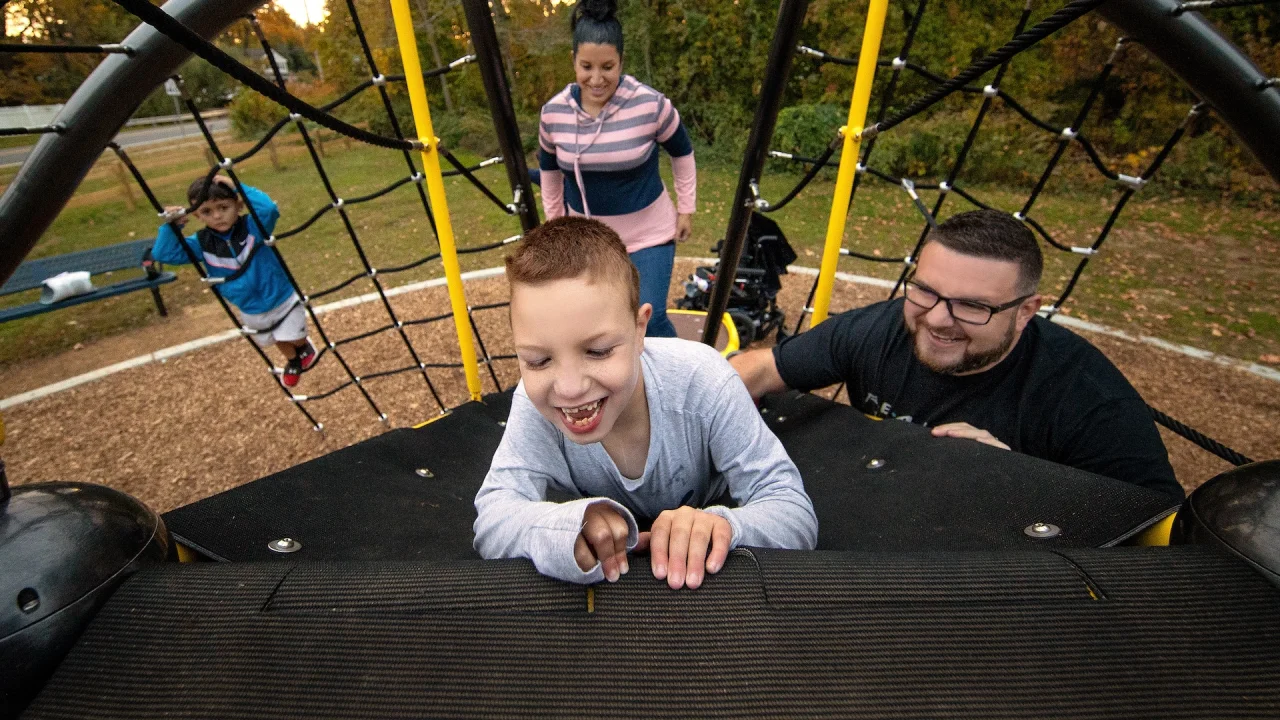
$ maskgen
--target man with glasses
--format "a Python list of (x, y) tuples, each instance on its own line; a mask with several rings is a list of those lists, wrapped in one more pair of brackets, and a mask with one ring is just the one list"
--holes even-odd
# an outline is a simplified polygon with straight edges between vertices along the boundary
[(1022, 222), (997, 210), (981, 210), (954, 215), (929, 233), (903, 297), (836, 315), (807, 332), (786, 339), (776, 347), (740, 353), (729, 359), (755, 398), (790, 387), (808, 391), (844, 381), (853, 406), (875, 417), (900, 419), (931, 427), (933, 435), (972, 439), (1140, 485), (1180, 498), (1184, 494), (1172, 471), (1165, 448), (1144, 401), (1116, 367), (1083, 338), (1036, 315), (1042, 299), (1037, 290), (1043, 262), (1037, 240)]

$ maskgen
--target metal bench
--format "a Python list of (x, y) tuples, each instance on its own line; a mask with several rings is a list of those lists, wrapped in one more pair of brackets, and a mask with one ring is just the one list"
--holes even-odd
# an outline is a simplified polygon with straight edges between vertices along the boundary
[(48, 304), (36, 302), (0, 309), (0, 323), (149, 288), (160, 316), (168, 316), (158, 286), (175, 281), (175, 273), (162, 271), (158, 262), (144, 267), (143, 256), (153, 243), (154, 239), (143, 239), (23, 262), (0, 290), (0, 297), (41, 287), (44, 280), (67, 271), (87, 271), (93, 276), (113, 271), (137, 268), (143, 271), (144, 275), (96, 288), (91, 292)]

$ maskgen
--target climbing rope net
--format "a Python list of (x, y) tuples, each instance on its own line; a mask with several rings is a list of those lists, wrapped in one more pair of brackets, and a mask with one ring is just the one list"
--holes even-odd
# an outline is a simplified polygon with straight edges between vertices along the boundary
[[(846, 207), (851, 207), (859, 187), (867, 177), (902, 189), (922, 219), (920, 231), (908, 253), (886, 257), (839, 244), (838, 257), (902, 266), (888, 296), (894, 298), (907, 280), (927, 235), (952, 194), (976, 208), (990, 209), (997, 206), (966, 187), (960, 177), (984, 122), (1003, 106), (1034, 130), (1057, 139), (1043, 169), (1025, 201), (1010, 214), (1030, 227), (1052, 250), (1080, 257), (1069, 279), (1050, 304), (1041, 307), (1041, 314), (1051, 319), (1061, 311), (1091, 260), (1098, 256), (1126, 205), (1152, 178), (1197, 117), (1207, 110), (1203, 102), (1195, 102), (1139, 175), (1127, 175), (1111, 168), (1088, 138), (1084, 128), (1121, 54), (1130, 50), (1131, 42), (1121, 37), (1095, 77), (1069, 125), (1060, 128), (1040, 118), (1001, 87), (1014, 57), (1035, 43), (1100, 5), (1102, 0), (1075, 0), (1031, 27), (1032, 5), (1027, 1), (1006, 44), (949, 79), (912, 60), (911, 51), (929, 0), (919, 0), (914, 12), (906, 16), (902, 42), (892, 59), (876, 59), (876, 67), (890, 69), (880, 95), (875, 120), (864, 129)], [(934, 182), (921, 182), (877, 170), (875, 150), (878, 136), (922, 114), (955, 92), (981, 97), (968, 132), (945, 177)], [(1058, 239), (1036, 218), (1036, 204), (1069, 148), (1080, 147), (1097, 174), (1123, 188), (1099, 231), (1087, 245), (1073, 245)], [(808, 166), (800, 181), (776, 203), (760, 197), (758, 184), (752, 184), (754, 210), (771, 214), (785, 208), (826, 167), (840, 167), (832, 158), (845, 142), (842, 128), (818, 158), (773, 150), (769, 156)], [(1154, 418), (1164, 426), (1235, 465), (1247, 464), (1251, 459), (1151, 407)], [(821, 276), (816, 278), (793, 332), (800, 332), (807, 318), (825, 319), (830, 296), (830, 285), (821, 293)], [(904, 73), (912, 73), (933, 87), (895, 114), (889, 112), (896, 102)], [(833, 63), (856, 68), (860, 62), (802, 45), (795, 50), (800, 57), (818, 63)], [(1181, 2), (1176, 12), (1256, 4), (1272, 0)], [(994, 69), (994, 74), (985, 86), (975, 83)], [(936, 192), (932, 204), (926, 202), (920, 192)]]
[[(448, 410), (430, 374), (433, 370), (466, 368), (465, 362), (432, 362), (420, 355), (405, 329), (456, 319), (454, 312), (419, 318), (403, 318), (390, 303), (384, 278), (442, 260), (447, 252), (426, 187), (427, 175), (410, 152), (428, 150), (422, 141), (406, 138), (388, 92), (388, 83), (406, 83), (407, 75), (384, 75), (363, 28), (354, 0), (345, 0), (352, 29), (358, 41), (370, 78), (321, 107), (312, 107), (287, 92), (285, 79), (272, 48), (255, 15), (244, 17), (270, 65), (271, 82), (259, 75), (144, 0), (119, 0), (119, 5), (288, 111), (247, 150), (233, 157), (225, 156), (201, 113), (176, 75), (183, 103), (195, 121), (214, 161), (205, 176), (205, 193), (216, 174), (223, 171), (232, 180), (252, 219), (265, 230), (235, 168), (256, 155), (286, 126), (295, 125), (329, 201), (295, 227), (274, 233), (257, 244), (241, 264), (242, 272), (259, 252), (274, 252), (321, 342), (316, 362), (329, 354), (340, 367), (346, 379), (328, 390), (301, 396), (276, 383), (316, 430), (324, 429), (305, 405), (354, 386), (380, 421), (388, 421), (370, 391), (370, 381), (399, 374), (419, 373), (441, 414)], [(376, 267), (351, 218), (350, 208), (390, 194), (403, 186), (413, 186), (438, 245), (414, 261), (390, 267)], [(340, 197), (323, 160), (323, 149), (307, 127), (307, 119), (365, 143), (399, 152), (405, 165), (405, 173), (379, 190), (356, 197)], [(301, 286), (279, 249), (279, 242), (301, 234), (331, 211), (338, 215), (362, 270), (328, 287), (308, 291)], [(386, 314), (385, 325), (340, 339), (327, 332), (316, 311), (316, 302), (363, 280), (371, 284)], [(343, 347), (383, 333), (396, 333), (413, 362), (394, 368), (359, 369), (343, 354)], [(512, 187), (513, 201), (505, 203), (474, 173), (505, 161), (496, 156), (468, 167), (437, 141), (432, 148), (453, 167), (439, 176), (462, 176), (504, 214), (517, 215), (526, 209), (520, 186)], [(380, 136), (341, 121), (331, 113), (371, 88), (377, 91), (394, 137)], [(124, 148), (112, 141), (108, 146), (130, 172), (153, 207), (181, 238), (184, 233), (176, 220), (198, 209), (199, 203), (175, 213), (168, 213)], [(505, 389), (492, 363), (516, 356), (490, 354), (473, 316), (477, 312), (506, 306), (507, 302), (465, 307), (466, 320), (496, 392)], [(11, 51), (121, 53), (132, 56), (132, 50), (124, 45), (80, 46), (36, 46), (14, 45)], [(218, 289), (223, 279), (211, 277), (188, 245), (179, 243), (232, 322), (239, 325), (237, 316)], [(477, 60), (470, 53), (441, 67), (421, 73), (422, 81), (449, 73)], [(451, 250), (454, 255), (486, 252), (517, 241), (523, 236), (516, 234), (499, 241)], [(250, 337), (257, 331), (242, 327), (240, 331), (273, 375), (283, 372)], [(54, 125), (22, 129), (8, 134), (61, 132), (63, 128)]]

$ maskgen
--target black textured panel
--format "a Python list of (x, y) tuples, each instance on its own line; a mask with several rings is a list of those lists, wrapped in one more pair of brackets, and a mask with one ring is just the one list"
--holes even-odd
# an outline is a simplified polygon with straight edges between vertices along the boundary
[[(432, 560), (473, 558), (474, 499), (504, 430), (482, 403), (468, 403), (442, 418), (417, 429), (398, 429), (165, 514), (164, 520), (178, 540), (214, 558), (237, 561), (280, 559), (309, 560), (363, 560), (367, 559)], [(268, 543), (286, 536), (302, 542), (301, 551), (283, 556), (268, 549)], [(432, 476), (425, 479), (417, 474), (418, 469), (428, 469)]]
[[(371, 566), (353, 563), (301, 563), (284, 578), (264, 608), (267, 613), (308, 614), (361, 613), (374, 616), (391, 613), (410, 613), (587, 612), (587, 593), (584, 587), (559, 582), (539, 575), (530, 577), (527, 563), (515, 560), (489, 562), (475, 560), (446, 565), (405, 562), (386, 562)], [(477, 582), (478, 567), (483, 567), (483, 582)]]
[[(594, 613), (554, 611), (556, 590), (525, 563), (457, 563), (442, 569), (414, 563), (259, 563), (162, 567), (139, 572), (117, 592), (28, 711), (26, 718), (204, 718), (639, 717), (1264, 718), (1280, 717), (1280, 592), (1239, 561), (1209, 548), (1189, 546), (1033, 553), (797, 553), (739, 550), (700, 590), (673, 592), (651, 577), (643, 558), (621, 582), (592, 589)], [(495, 613), (492, 598), (507, 603), (523, 590), (531, 597), (527, 605)], [(409, 601), (390, 608), (389, 596)]]
[[(799, 469), (819, 520), (818, 548), (833, 550), (876, 550), (1033, 549), (1107, 546), (1123, 540), (1177, 509), (1177, 505), (1163, 495), (1140, 487), (968, 440), (932, 437), (927, 429), (904, 422), (872, 420), (854, 409), (807, 394), (789, 393), (768, 398), (761, 411)], [(1023, 528), (1040, 521), (1061, 527), (1061, 535), (1046, 540), (1027, 537)], [(874, 470), (867, 465), (875, 459), (884, 463)]]

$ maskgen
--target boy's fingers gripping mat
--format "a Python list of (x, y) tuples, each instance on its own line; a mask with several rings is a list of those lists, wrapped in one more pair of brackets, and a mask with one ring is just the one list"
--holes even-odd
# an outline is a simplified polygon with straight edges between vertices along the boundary
[(1049, 552), (811, 553), (737, 550), (723, 569), (696, 591), (672, 591), (651, 576), (647, 560), (638, 558), (622, 581), (587, 589), (542, 578), (524, 561), (200, 564), (149, 568), (127, 581), (91, 625), (24, 717), (35, 719), (249, 718), (600, 717), (681, 718), (691, 717), (1210, 718), (1280, 718), (1280, 592), (1233, 558), (1199, 546)]
[[(1171, 511), (1174, 504), (1162, 495), (1132, 485), (966, 440), (932, 438), (926, 429), (899, 422), (875, 422), (847, 406), (799, 393), (770, 397), (762, 412), (799, 468), (819, 519), (820, 550), (1033, 549), (1106, 546), (1125, 538)], [(278, 559), (317, 560), (449, 560), (473, 558), (474, 499), (501, 438), (510, 404), (510, 392), (465, 405), (421, 428), (396, 430), (165, 514), (164, 521), (179, 541), (214, 559), (237, 561)], [(1024, 530), (1035, 523), (1053, 524), (1060, 532), (1048, 538), (1029, 537)], [(302, 543), (297, 553), (283, 555), (268, 548), (282, 537)]]

